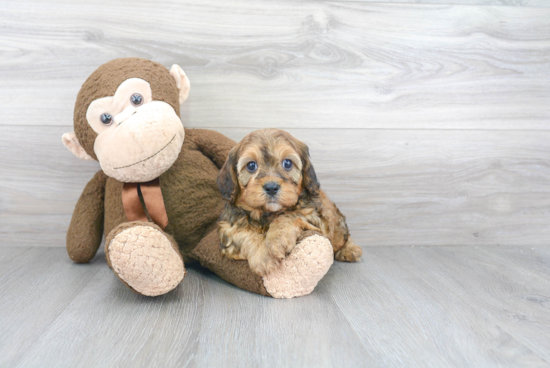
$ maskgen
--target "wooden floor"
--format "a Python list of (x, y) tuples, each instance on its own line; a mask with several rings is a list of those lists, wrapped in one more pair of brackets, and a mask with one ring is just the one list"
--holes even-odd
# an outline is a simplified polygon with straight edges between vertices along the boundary
[(374, 247), (366, 249), (363, 262), (355, 264), (336, 263), (311, 295), (291, 300), (278, 300), (260, 296), (235, 288), (213, 275), (194, 268), (175, 291), (157, 298), (141, 297), (123, 286), (106, 265), (102, 253), (89, 265), (76, 265), (69, 261), (62, 248), (28, 247), (0, 247), (0, 367), (11, 367), (307, 367), (510, 367), (514, 366), (547, 367), (550, 361), (550, 249), (546, 247), (501, 247), (449, 246), (445, 247)]
[[(0, 0), (0, 299), (0, 367), (324, 367), (550, 367), (550, 0), (333, 0), (114, 0)], [(366, 255), (360, 264), (335, 264), (311, 296), (289, 300), (273, 300), (241, 291), (199, 268), (191, 269), (184, 283), (168, 295), (152, 299), (133, 294), (120, 283), (99, 255), (89, 266), (72, 264), (64, 251), (65, 235), (76, 200), (99, 164), (77, 160), (61, 145), (61, 135), (72, 130), (73, 107), (79, 88), (92, 71), (110, 59), (134, 56), (147, 58), (168, 66), (180, 64), (191, 80), (191, 95), (181, 109), (185, 127), (214, 129), (238, 141), (252, 130), (269, 127), (285, 128), (310, 146), (312, 159), (323, 188), (346, 214), (352, 235)]]

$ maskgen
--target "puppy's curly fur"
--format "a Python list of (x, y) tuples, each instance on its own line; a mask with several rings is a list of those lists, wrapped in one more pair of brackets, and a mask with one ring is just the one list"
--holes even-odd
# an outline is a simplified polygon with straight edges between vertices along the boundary
[(316, 233), (327, 237), (332, 243), (336, 260), (352, 262), (358, 261), (362, 255), (362, 250), (351, 240), (345, 218), (334, 204), (321, 189), (310, 160), (308, 147), (285, 131), (274, 129), (266, 129), (252, 132), (230, 151), (229, 156), (218, 176), (218, 185), (223, 197), (227, 202), (218, 224), (222, 253), (227, 257), (234, 259), (248, 260), (251, 269), (261, 275), (265, 275), (272, 271), (292, 250), (301, 239)]

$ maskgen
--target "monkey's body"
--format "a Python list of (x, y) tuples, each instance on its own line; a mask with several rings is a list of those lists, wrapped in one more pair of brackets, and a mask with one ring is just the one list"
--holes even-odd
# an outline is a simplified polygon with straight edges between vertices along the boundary
[(327, 239), (316, 235), (304, 239), (282, 264), (278, 272), (262, 277), (251, 270), (247, 261), (233, 260), (222, 256), (216, 225), (224, 204), (216, 182), (217, 176), (235, 142), (217, 132), (199, 129), (184, 129), (179, 118), (179, 106), (187, 97), (190, 86), (185, 73), (175, 64), (170, 71), (159, 64), (145, 59), (130, 58), (113, 60), (99, 67), (86, 81), (80, 91), (75, 106), (74, 132), (63, 135), (64, 145), (79, 158), (99, 161), (102, 168), (88, 183), (76, 205), (67, 234), (67, 251), (72, 260), (79, 263), (89, 262), (95, 255), (104, 237), (107, 263), (124, 283), (138, 293), (150, 296), (162, 295), (176, 287), (185, 277), (184, 262), (196, 261), (230, 283), (247, 290), (264, 295), (278, 297), (291, 297), (309, 294), (333, 262), (332, 247)]

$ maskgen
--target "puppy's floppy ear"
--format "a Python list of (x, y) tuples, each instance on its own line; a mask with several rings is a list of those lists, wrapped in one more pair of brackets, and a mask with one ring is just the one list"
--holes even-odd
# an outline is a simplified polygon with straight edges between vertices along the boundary
[(230, 152), (226, 161), (220, 171), (217, 180), (217, 184), (223, 198), (228, 201), (232, 203), (234, 202), (237, 196), (239, 189), (237, 174), (236, 170), (237, 162), (238, 158), (237, 157), (238, 146), (232, 148)]
[(319, 195), (320, 183), (318, 182), (316, 174), (313, 166), (310, 161), (309, 150), (308, 146), (302, 142), (299, 142), (299, 152), (301, 157), (302, 163), (302, 174), (304, 186), (308, 192), (312, 195)]

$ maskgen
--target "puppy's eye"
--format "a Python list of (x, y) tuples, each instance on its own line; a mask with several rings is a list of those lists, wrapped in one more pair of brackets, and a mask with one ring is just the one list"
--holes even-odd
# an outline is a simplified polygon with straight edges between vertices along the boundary
[(293, 166), (293, 162), (291, 160), (287, 159), (284, 159), (282, 163), (283, 168), (288, 171), (289, 170), (291, 170)]
[(112, 115), (109, 114), (109, 113), (106, 113), (102, 114), (100, 118), (101, 118), (101, 122), (105, 125), (111, 125), (111, 124), (113, 120)]
[(143, 102), (143, 96), (138, 93), (136, 93), (132, 95), (130, 99), (131, 103), (135, 106), (140, 106)]
[(254, 161), (250, 161), (246, 166), (247, 170), (251, 173), (255, 172), (256, 171), (258, 166), (256, 162)]

